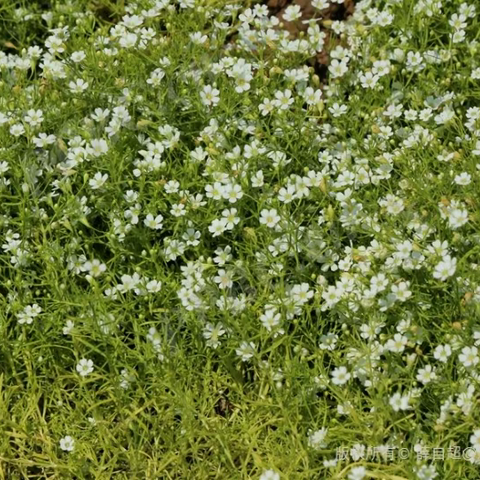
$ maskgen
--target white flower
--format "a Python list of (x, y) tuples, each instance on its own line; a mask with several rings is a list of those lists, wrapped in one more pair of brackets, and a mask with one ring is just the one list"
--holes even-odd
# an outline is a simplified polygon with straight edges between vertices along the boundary
[(223, 197), (229, 201), (230, 203), (234, 203), (238, 200), (243, 197), (243, 192), (241, 186), (237, 184), (229, 184), (224, 187), (223, 192)]
[(409, 404), (410, 399), (410, 395), (402, 395), (398, 392), (393, 395), (389, 398), (389, 403), (393, 410), (397, 412), (401, 410), (403, 411), (407, 410), (411, 408)]
[(331, 373), (332, 379), (332, 383), (336, 385), (344, 385), (350, 380), (351, 376), (346, 367), (342, 366), (341, 367), (335, 368)]
[(84, 51), (74, 51), (76, 52), (72, 52), (70, 59), (75, 63), (78, 63), (82, 61), (86, 58), (86, 55)]
[(332, 106), (328, 108), (328, 110), (332, 115), (333, 117), (338, 118), (347, 113), (348, 107), (345, 105), (341, 105), (337, 102), (335, 102)]
[(287, 204), (293, 201), (296, 197), (296, 189), (294, 185), (288, 185), (287, 188), (282, 187), (279, 191), (278, 198), (282, 203), (286, 203)]
[(289, 5), (284, 11), (283, 15), (283, 19), (288, 22), (292, 22), (301, 18), (301, 7), (298, 5)]
[(191, 42), (197, 45), (201, 45), (205, 43), (208, 39), (207, 35), (202, 35), (202, 33), (200, 32), (194, 32), (189, 35)]
[(98, 122), (100, 122), (106, 119), (110, 113), (110, 110), (108, 109), (96, 108), (91, 116), (92, 119)]
[(152, 214), (148, 214), (144, 220), (144, 225), (151, 229), (158, 230), (162, 228), (163, 224), (162, 225), (163, 217), (163, 216), (159, 214), (155, 218)]
[(38, 136), (34, 137), (33, 139), (33, 143), (34, 143), (36, 147), (45, 149), (50, 145), (51, 145), (56, 142), (56, 137), (53, 135), (48, 135), (44, 133), (39, 133)]
[(451, 356), (452, 352), (451, 346), (448, 344), (444, 344), (446, 345), (439, 345), (435, 348), (434, 353), (434, 358), (442, 362), (447, 362), (449, 357)]
[(329, 7), (330, 5), (329, 1), (327, 0), (312, 0), (312, 2), (311, 2), (313, 7), (320, 10), (323, 10)]
[(89, 185), (92, 190), (96, 190), (101, 188), (105, 183), (109, 177), (108, 174), (103, 174), (102, 176), (101, 172), (97, 172), (92, 179), (89, 180)]
[[(480, 156), (480, 140), (477, 140), (474, 149), (472, 150), (472, 154), (476, 156)], [(479, 74), (480, 72), (480, 66), (479, 68)]]
[(276, 209), (263, 209), (261, 212), (260, 223), (265, 225), (270, 228), (274, 228), (278, 223), (280, 221), (280, 217), (278, 214)]
[(74, 450), (74, 443), (75, 443), (74, 439), (70, 436), (66, 436), (61, 439), (60, 440), (60, 447), (63, 451), (67, 451), (70, 452)]
[(397, 285), (392, 285), (391, 290), (394, 295), (396, 300), (402, 301), (402, 302), (407, 300), (412, 294), (412, 293), (409, 289), (410, 282), (406, 281), (402, 281)]
[(25, 133), (25, 129), (23, 125), (21, 124), (15, 124), (10, 127), (10, 132), (12, 135), (17, 137), (22, 135)]
[(217, 283), (220, 289), (224, 289), (231, 288), (233, 284), (230, 274), (223, 269), (218, 270), (218, 275), (214, 277), (214, 278), (215, 283)]
[(459, 356), (459, 360), (466, 368), (471, 367), (477, 365), (479, 362), (478, 351), (477, 347), (473, 346), (471, 347), (464, 347), (461, 352)]
[(157, 280), (150, 280), (146, 285), (146, 290), (150, 293), (157, 293), (160, 291), (161, 291), (162, 286), (162, 282)]
[(128, 32), (121, 36), (119, 40), (119, 45), (123, 48), (133, 48), (137, 42), (138, 38), (136, 34), (132, 32)]
[(212, 185), (208, 185), (205, 187), (206, 195), (207, 198), (212, 198), (216, 200), (219, 200), (223, 198), (224, 194), (225, 186), (223, 185), (219, 182), (216, 182)]
[(476, 429), (478, 430), (474, 430), (473, 434), (470, 437), (470, 443), (476, 448), (480, 448), (480, 429)]
[(27, 113), (24, 118), (27, 123), (28, 123), (33, 127), (40, 125), (43, 121), (43, 114), (42, 110), (36, 110), (32, 109), (27, 111)]
[(361, 458), (365, 458), (366, 450), (366, 446), (358, 443), (354, 445), (353, 445), (351, 449), (350, 450), (350, 456), (355, 462), (361, 459)]
[(458, 208), (449, 209), (448, 214), (449, 226), (453, 229), (457, 229), (464, 225), (468, 222), (468, 212), (466, 209)]
[(41, 307), (37, 304), (36, 303), (31, 305), (27, 305), (23, 310), (23, 311), (17, 314), (17, 320), (19, 324), (28, 324), (28, 325), (33, 323), (33, 319), (38, 316), (41, 312), (42, 311)]
[(99, 157), (104, 154), (108, 152), (108, 146), (107, 142), (103, 139), (93, 139), (90, 146), (89, 153), (90, 153), (96, 157)]
[(435, 370), (431, 365), (426, 365), (425, 367), (420, 369), (416, 377), (417, 380), (425, 385), (431, 381), (436, 379), (436, 375)]
[(85, 262), (82, 267), (82, 271), (88, 272), (92, 277), (97, 277), (99, 276), (106, 271), (106, 265), (99, 260), (97, 259), (93, 259), (93, 260)]
[(456, 258), (453, 258), (447, 255), (436, 265), (433, 275), (434, 278), (444, 281), (449, 277), (451, 277), (455, 273), (457, 261)]
[(293, 104), (294, 100), (292, 97), (292, 93), (291, 90), (287, 89), (284, 91), (277, 91), (275, 94), (275, 98), (274, 102), (275, 106), (281, 110), (286, 110)]
[(328, 428), (322, 428), (315, 431), (309, 431), (308, 438), (308, 445), (312, 448), (316, 449), (320, 449), (324, 448), (329, 444), (325, 440), (328, 432)]
[(92, 360), (83, 358), (79, 362), (76, 367), (77, 372), (83, 377), (84, 377), (93, 372), (94, 368), (93, 364), (94, 365)]
[(81, 93), (85, 91), (88, 88), (89, 84), (82, 79), (77, 79), (76, 81), (72, 81), (69, 83), (69, 87), (72, 93)]
[(271, 470), (265, 470), (259, 478), (259, 480), (280, 480), (280, 475), (276, 472), (275, 471), (270, 469)]
[(273, 330), (272, 329), (280, 324), (280, 320), (281, 316), (280, 313), (278, 313), (276, 309), (268, 309), (260, 316), (260, 320), (263, 326), (269, 331)]
[(217, 105), (219, 103), (220, 99), (219, 94), (220, 96), (220, 92), (218, 89), (214, 88), (210, 85), (205, 85), (200, 93), (200, 96), (203, 104), (207, 106)]
[(338, 341), (338, 337), (337, 335), (332, 333), (328, 333), (327, 335), (321, 335), (319, 347), (322, 350), (327, 350), (331, 351), (335, 350), (337, 341)]
[(462, 172), (461, 174), (455, 176), (454, 181), (457, 185), (462, 185), (462, 186), (470, 184), (472, 179), (471, 175), (466, 172)]
[(131, 276), (127, 274), (122, 275), (121, 278), (122, 283), (118, 285), (117, 286), (118, 291), (122, 293), (123, 293), (136, 289), (139, 284), (141, 280), (139, 274), (135, 272), (132, 276)]
[(275, 101), (273, 101), (267, 98), (264, 98), (262, 102), (258, 107), (262, 115), (265, 116), (272, 112), (275, 108), (276, 104)]
[[(323, 461), (323, 466), (326, 468), (332, 468), (336, 467), (338, 463), (338, 459), (334, 458), (330, 459), (328, 459)], [(321, 1), (325, 1), (323, 0), (318, 0)]]
[(400, 333), (396, 333), (398, 334), (395, 334), (393, 339), (389, 339), (385, 345), (386, 349), (390, 351), (395, 353), (399, 353), (403, 352), (404, 349), (408, 342), (408, 338)]
[(438, 474), (435, 469), (435, 465), (422, 465), (416, 472), (416, 476), (418, 480), (434, 480), (438, 475)]
[(350, 471), (348, 476), (348, 480), (360, 480), (364, 479), (367, 473), (367, 471), (364, 466), (361, 466), (357, 467), (353, 467)]
[(348, 66), (346, 61), (340, 61), (336, 59), (333, 59), (330, 63), (329, 68), (329, 72), (332, 78), (339, 78), (345, 75), (348, 71)]
[(365, 74), (361, 74), (359, 75), (359, 79), (361, 83), (363, 88), (374, 88), (378, 82), (380, 78), (379, 76), (374, 74), (371, 72), (366, 72)]
[(227, 220), (224, 218), (220, 219), (217, 219), (213, 220), (211, 224), (208, 228), (214, 238), (215, 237), (220, 235), (226, 230), (227, 224)]
[(304, 92), (303, 95), (304, 99), (308, 106), (309, 105), (315, 105), (319, 103), (321, 99), (322, 95), (322, 91), (319, 89), (314, 90), (312, 87), (307, 87)]
[(219, 342), (220, 337), (226, 333), (225, 329), (224, 329), (222, 324), (218, 323), (214, 325), (208, 322), (205, 327), (203, 332), (203, 336), (207, 341), (207, 345), (215, 349), (220, 345), (220, 340)]
[(236, 353), (244, 362), (249, 360), (255, 354), (256, 346), (253, 342), (247, 342), (245, 341), (240, 344), (240, 348), (236, 349)]
[(127, 389), (131, 383), (135, 380), (135, 376), (132, 374), (126, 369), (122, 369), (120, 373), (121, 376), (120, 387), (124, 389)]
[(72, 331), (74, 327), (74, 322), (70, 320), (67, 320), (65, 325), (63, 328), (63, 335), (69, 335)]
[(308, 302), (314, 295), (314, 291), (310, 289), (308, 283), (298, 284), (294, 285), (290, 293), (296, 303), (303, 304)]
[(226, 229), (229, 230), (233, 230), (234, 226), (238, 224), (240, 222), (240, 218), (237, 215), (237, 210), (236, 208), (232, 208), (230, 209), (226, 209), (222, 211), (222, 215), (226, 220)]

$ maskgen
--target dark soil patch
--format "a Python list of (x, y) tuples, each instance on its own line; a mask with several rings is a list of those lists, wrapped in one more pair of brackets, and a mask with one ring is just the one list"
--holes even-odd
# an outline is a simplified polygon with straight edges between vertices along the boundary
[[(264, 3), (268, 6), (270, 14), (276, 16), (283, 24), (283, 28), (290, 32), (294, 38), (301, 32), (306, 32), (309, 26), (305, 22), (313, 18), (319, 19), (318, 24), (322, 27), (322, 22), (327, 20), (338, 21), (346, 20), (353, 14), (355, 5), (355, 0), (346, 0), (341, 4), (332, 4), (327, 8), (321, 11), (313, 7), (311, 0), (268, 0)], [(327, 67), (329, 62), (328, 50), (333, 47), (330, 31), (326, 28), (324, 31), (326, 35), (325, 42), (325, 47), (323, 51), (318, 53), (315, 58), (311, 59), (310, 65), (314, 67), (316, 74), (320, 77), (321, 81), (325, 81), (328, 71)], [(285, 21), (283, 15), (286, 9), (289, 5), (297, 5), (301, 7), (301, 18), (293, 22)], [(339, 41), (335, 40), (336, 44)]]

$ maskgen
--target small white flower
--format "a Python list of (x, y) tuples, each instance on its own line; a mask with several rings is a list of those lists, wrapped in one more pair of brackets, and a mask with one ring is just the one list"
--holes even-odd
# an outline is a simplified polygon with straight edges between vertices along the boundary
[(449, 226), (453, 229), (457, 229), (464, 225), (468, 222), (468, 212), (466, 209), (458, 208), (453, 208), (448, 210), (448, 216)]
[(101, 188), (105, 183), (109, 177), (108, 174), (103, 174), (102, 176), (101, 172), (97, 172), (92, 179), (89, 180), (89, 185), (92, 190), (96, 190)]
[(328, 443), (325, 439), (328, 432), (328, 428), (322, 428), (315, 431), (309, 431), (308, 438), (308, 445), (312, 448), (317, 449), (321, 449), (327, 447)]
[(407, 410), (411, 408), (409, 404), (410, 399), (410, 395), (402, 395), (398, 392), (396, 393), (390, 397), (389, 402), (390, 405), (395, 412)]
[(278, 223), (280, 221), (280, 217), (278, 214), (276, 209), (263, 209), (261, 212), (260, 223), (265, 225), (270, 228), (274, 228)]
[(218, 275), (214, 277), (214, 281), (218, 284), (219, 288), (223, 290), (224, 289), (231, 288), (233, 284), (233, 282), (231, 276), (226, 270), (222, 269), (218, 270)]
[(351, 376), (346, 367), (342, 366), (341, 367), (335, 368), (331, 373), (332, 379), (332, 383), (336, 385), (344, 385), (350, 380)]
[(451, 356), (452, 352), (451, 346), (448, 344), (444, 344), (446, 345), (439, 345), (435, 348), (434, 353), (434, 358), (442, 362), (447, 362), (449, 357)]
[(260, 477), (259, 480), (280, 480), (280, 475), (276, 472), (275, 471), (270, 469), (271, 470), (265, 470)]
[(367, 471), (365, 467), (361, 466), (357, 467), (353, 467), (350, 471), (348, 476), (348, 480), (360, 480), (364, 479), (367, 473)]
[(208, 228), (214, 237), (221, 235), (226, 229), (227, 225), (227, 220), (224, 218), (220, 219), (217, 219), (213, 220), (211, 224)]
[(106, 271), (106, 265), (99, 260), (97, 259), (93, 259), (93, 260), (85, 262), (82, 267), (82, 271), (86, 272), (93, 277), (98, 277)]
[(254, 356), (256, 348), (255, 344), (252, 342), (247, 342), (245, 341), (240, 344), (240, 348), (236, 349), (236, 353), (244, 362), (247, 361)]
[(293, 99), (291, 90), (287, 89), (284, 91), (278, 91), (275, 93), (275, 97), (274, 104), (278, 109), (283, 110), (288, 110), (290, 106), (294, 103), (294, 97)]
[(104, 154), (108, 152), (108, 146), (107, 142), (103, 139), (93, 139), (91, 142), (91, 147), (90, 145), (89, 153), (90, 153), (96, 157), (99, 157)]
[(23, 125), (21, 124), (15, 124), (10, 127), (10, 132), (12, 135), (17, 137), (22, 135), (25, 133), (25, 129)]
[(137, 42), (138, 38), (136, 34), (132, 32), (129, 32), (123, 35), (122, 35), (119, 41), (119, 45), (123, 48), (130, 48), (134, 47)]
[(158, 230), (162, 228), (163, 224), (162, 225), (163, 217), (163, 216), (159, 214), (155, 218), (152, 214), (148, 214), (144, 220), (144, 225), (151, 229)]
[(69, 83), (69, 87), (72, 93), (76, 93), (78, 94), (83, 92), (88, 89), (89, 84), (82, 79), (77, 79), (76, 81), (72, 81)]
[(280, 320), (281, 316), (280, 313), (278, 313), (276, 309), (268, 309), (260, 316), (260, 320), (263, 326), (269, 331), (273, 330), (272, 329), (280, 324)]
[(226, 209), (222, 211), (222, 215), (226, 220), (226, 229), (229, 230), (233, 230), (236, 224), (237, 225), (240, 221), (240, 219), (237, 215), (237, 210), (236, 208), (232, 208), (230, 209)]
[(43, 121), (43, 114), (42, 110), (36, 110), (32, 109), (27, 111), (27, 113), (24, 118), (27, 123), (28, 123), (33, 127), (40, 125)]
[(152, 280), (148, 282), (147, 281), (146, 288), (149, 293), (157, 293), (160, 291), (161, 291), (162, 286), (162, 282), (157, 280)]
[(63, 328), (63, 335), (69, 335), (72, 331), (74, 327), (74, 322), (70, 320), (67, 320), (65, 325)]
[(225, 329), (224, 329), (222, 324), (218, 323), (214, 325), (210, 323), (207, 323), (203, 332), (203, 336), (207, 341), (207, 346), (211, 347), (215, 350), (220, 344), (220, 337), (226, 333)]
[(23, 311), (17, 314), (17, 320), (19, 324), (25, 324), (29, 325), (33, 323), (33, 319), (38, 316), (41, 312), (42, 311), (41, 307), (37, 304), (36, 303), (31, 305), (27, 305), (23, 310)]
[(437, 376), (436, 377), (435, 369), (430, 365), (426, 365), (425, 367), (420, 369), (416, 377), (417, 380), (425, 385), (433, 380), (435, 380)]
[(461, 186), (468, 185), (471, 183), (472, 178), (470, 174), (466, 172), (462, 172), (461, 174), (455, 176), (454, 181), (457, 185), (463, 185)]
[(389, 339), (384, 347), (391, 352), (398, 353), (399, 353), (403, 352), (408, 342), (408, 338), (400, 333), (396, 333), (393, 339)]
[(79, 362), (76, 367), (77, 372), (83, 377), (84, 377), (88, 375), (93, 372), (94, 368), (94, 365), (92, 360), (83, 358)]
[(464, 347), (461, 352), (459, 356), (459, 360), (466, 368), (471, 367), (477, 365), (479, 362), (478, 350), (477, 347), (473, 346), (471, 347)]
[(220, 92), (218, 89), (214, 88), (210, 85), (205, 85), (200, 93), (200, 96), (203, 104), (207, 106), (214, 106), (218, 104), (220, 100)]
[(79, 63), (85, 59), (86, 57), (86, 55), (84, 51), (74, 51), (76, 52), (72, 52), (70, 59), (75, 63)]
[(298, 5), (289, 5), (285, 10), (283, 14), (283, 19), (288, 22), (292, 22), (301, 18), (301, 7)]
[(74, 450), (74, 443), (75, 443), (74, 439), (70, 436), (66, 436), (61, 439), (60, 440), (60, 447), (63, 451), (67, 451), (70, 452)]
[(433, 272), (433, 277), (442, 281), (446, 280), (454, 274), (456, 270), (456, 266), (457, 262), (456, 258), (453, 258), (447, 255), (435, 266), (434, 274)]

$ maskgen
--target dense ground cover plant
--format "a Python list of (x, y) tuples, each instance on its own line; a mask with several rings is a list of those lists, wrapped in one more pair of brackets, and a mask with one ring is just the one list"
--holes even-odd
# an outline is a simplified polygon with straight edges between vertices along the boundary
[[(480, 79), (478, 10), (472, 1), (360, 1), (347, 21), (320, 21), (328, 0), (311, 1), (318, 12), (305, 33), (292, 38), (264, 5), (202, 0), (144, 0), (93, 8), (89, 2), (52, 2), (46, 11), (41, 4), (1, 5), (4, 51), (0, 53), (0, 234), (1, 238), (0, 381), (0, 471), (3, 478), (254, 478), (269, 479), (372, 478), (391, 479), (478, 478), (480, 455), (479, 393), (480, 287), (479, 255)], [(321, 79), (307, 61), (325, 48), (327, 30), (330, 65)], [(300, 7), (286, 8), (284, 21), (300, 21)], [(440, 461), (425, 452), (431, 446), (449, 453)], [(404, 458), (387, 458), (401, 447), (411, 453)], [(349, 461), (338, 459), (338, 448), (348, 449)], [(469, 455), (454, 458), (459, 447)], [(374, 446), (378, 456), (367, 457)]]

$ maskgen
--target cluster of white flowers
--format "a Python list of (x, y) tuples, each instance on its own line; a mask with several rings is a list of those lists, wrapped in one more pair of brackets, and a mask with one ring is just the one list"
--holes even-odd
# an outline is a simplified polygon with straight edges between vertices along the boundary
[[(480, 235), (478, 205), (480, 138), (478, 7), (467, 2), (360, 0), (348, 20), (319, 22), (323, 13), (344, 1), (313, 0), (313, 14), (294, 2), (274, 16), (266, 5), (245, 6), (222, 1), (210, 6), (195, 0), (142, 0), (132, 3), (115, 23), (93, 30), (91, 14), (76, 14), (65, 24), (58, 13), (43, 18), (49, 29), (42, 43), (11, 53), (0, 52), (1, 89), (13, 98), (0, 98), (0, 231), (5, 319), (13, 318), (11, 338), (36, 339), (52, 336), (52, 358), (71, 356), (68, 367), (80, 384), (112, 381), (126, 394), (137, 379), (139, 357), (149, 370), (167, 371), (183, 353), (203, 370), (205, 362), (257, 386), (267, 377), (284, 403), (308, 391), (309, 422), (298, 422), (307, 446), (318, 451), (334, 444), (339, 421), (348, 429), (357, 420), (372, 426), (378, 414), (385, 418), (385, 437), (404, 438), (415, 427), (434, 436), (448, 426), (452, 432), (471, 430), (472, 464), (480, 463), (480, 430), (476, 429), (480, 356)], [(416, 478), (433, 479), (438, 474), (434, 467), (416, 468)], [(328, 47), (329, 67), (307, 66)], [(60, 440), (60, 449), (72, 452), (77, 442), (69, 435)], [(352, 480), (367, 477), (366, 467), (356, 466), (347, 475)], [(281, 474), (272, 469), (258, 474), (261, 480), (279, 480)], [(327, 458), (323, 465), (325, 478), (338, 462)], [(294, 36), (282, 27), (296, 25), (303, 33)]]

